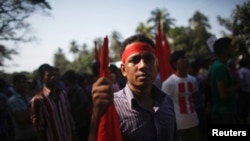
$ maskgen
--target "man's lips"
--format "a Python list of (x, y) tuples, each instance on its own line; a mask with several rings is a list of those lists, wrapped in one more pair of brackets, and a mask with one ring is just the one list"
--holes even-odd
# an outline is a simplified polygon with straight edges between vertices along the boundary
[(141, 74), (137, 75), (137, 78), (141, 78), (145, 79), (150, 77), (152, 75), (148, 74), (144, 73), (145, 74)]

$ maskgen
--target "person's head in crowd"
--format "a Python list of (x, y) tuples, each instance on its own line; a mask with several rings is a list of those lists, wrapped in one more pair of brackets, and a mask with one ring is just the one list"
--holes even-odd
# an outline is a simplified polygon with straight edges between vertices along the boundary
[(77, 75), (75, 71), (73, 70), (69, 70), (65, 72), (62, 77), (63, 82), (67, 85), (65, 86), (70, 86), (77, 83)]
[(38, 73), (40, 77), (43, 77), (45, 72), (46, 71), (48, 67), (52, 67), (48, 64), (46, 63), (42, 64), (41, 64), (38, 69)]
[(232, 57), (234, 49), (232, 45), (232, 39), (228, 37), (223, 37), (218, 39), (217, 39), (214, 44), (213, 46), (214, 52), (218, 57), (221, 57), (228, 58)]
[(20, 94), (25, 94), (27, 91), (29, 87), (28, 82), (28, 81), (25, 75), (18, 73), (19, 74), (15, 74), (13, 77), (13, 81), (12, 79), (13, 83), (13, 86), (15, 90), (16, 91)]
[(189, 62), (188, 64), (188, 60), (186, 56), (186, 52), (182, 50), (176, 50), (178, 51), (174, 51), (170, 56), (170, 58), (169, 62), (173, 69), (175, 70), (179, 69), (182, 70), (184, 70), (182, 69), (187, 70)]
[(196, 59), (192, 60), (189, 62), (188, 73), (192, 75), (192, 76), (196, 76), (198, 73), (200, 68), (199, 59)]
[(122, 43), (121, 48), (121, 58), (122, 62), (121, 67), (121, 72), (123, 76), (127, 78), (128, 84), (132, 87), (136, 87), (138, 88), (142, 86), (147, 86), (152, 85), (154, 81), (157, 74), (157, 59), (155, 55), (155, 46), (152, 40), (141, 34), (137, 34), (128, 38)]
[(42, 73), (41, 74), (42, 79), (46, 87), (49, 87), (47, 88), (52, 89), (58, 86), (59, 77), (58, 73), (58, 69), (55, 69), (57, 68), (50, 66), (48, 66), (44, 68)]

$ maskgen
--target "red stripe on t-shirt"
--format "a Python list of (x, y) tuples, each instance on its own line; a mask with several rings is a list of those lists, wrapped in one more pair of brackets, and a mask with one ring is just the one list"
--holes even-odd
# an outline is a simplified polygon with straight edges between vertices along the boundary
[(179, 96), (178, 100), (179, 98), (179, 103), (180, 113), (182, 114), (186, 114), (187, 112), (186, 101), (186, 97), (184, 96)]

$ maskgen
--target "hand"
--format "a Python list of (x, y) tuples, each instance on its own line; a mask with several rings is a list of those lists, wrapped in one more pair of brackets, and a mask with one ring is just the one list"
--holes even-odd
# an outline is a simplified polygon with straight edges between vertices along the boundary
[(99, 119), (104, 112), (106, 111), (108, 106), (112, 103), (113, 103), (113, 94), (112, 83), (108, 78), (102, 77), (101, 77), (93, 84), (92, 88), (92, 92), (93, 108), (93, 115)]

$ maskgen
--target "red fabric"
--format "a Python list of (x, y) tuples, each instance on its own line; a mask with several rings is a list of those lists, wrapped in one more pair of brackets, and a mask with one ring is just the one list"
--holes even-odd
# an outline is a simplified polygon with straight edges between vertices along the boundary
[(185, 84), (183, 83), (178, 83), (178, 92), (181, 94), (185, 93)]
[[(121, 133), (120, 130), (120, 126), (118, 117), (114, 104), (113, 104), (109, 106), (106, 112), (101, 118), (100, 121), (98, 129), (98, 134), (97, 141), (122, 141)], [(100, 64), (100, 76), (103, 77), (107, 77), (109, 74), (109, 55), (108, 44), (108, 40), (107, 35), (104, 39), (103, 45), (101, 49)]]
[(104, 39), (103, 44), (101, 49), (100, 64), (100, 77), (107, 77), (109, 74), (109, 55), (108, 44), (108, 40), (107, 35)]
[(194, 91), (193, 86), (194, 85), (190, 82), (186, 83), (188, 84), (188, 92), (192, 93)]
[(160, 75), (161, 81), (162, 83), (165, 80), (174, 72), (169, 62), (169, 58), (171, 53), (170, 47), (167, 39), (166, 34), (163, 33), (163, 36), (162, 33), (161, 27), (159, 22), (157, 29), (157, 33), (155, 37), (156, 47), (156, 53), (158, 60), (158, 70)]
[(186, 105), (187, 105), (186, 98), (185, 96), (179, 96), (178, 98), (180, 113), (183, 114), (187, 114), (188, 113)]
[(126, 59), (131, 55), (135, 53), (142, 52), (150, 52), (154, 54), (155, 54), (155, 50), (147, 44), (139, 42), (135, 42), (137, 43), (133, 43), (127, 47), (127, 49), (123, 52), (122, 56), (122, 60), (124, 63)]

